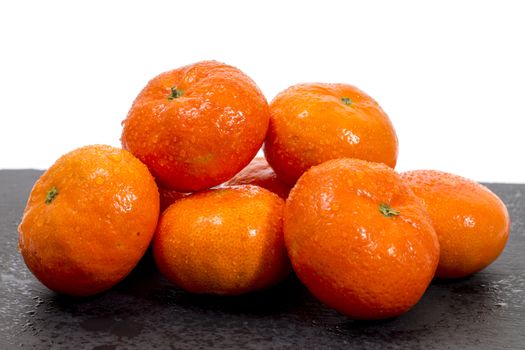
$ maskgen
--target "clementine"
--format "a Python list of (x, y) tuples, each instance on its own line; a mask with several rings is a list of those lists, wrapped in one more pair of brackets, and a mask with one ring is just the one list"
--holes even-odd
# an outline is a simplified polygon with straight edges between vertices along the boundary
[(278, 94), (270, 104), (271, 118), (264, 149), (266, 158), (279, 177), (292, 186), (300, 175), (310, 167), (331, 159), (349, 157), (384, 163), (391, 167), (395, 167), (397, 158), (398, 145), (396, 133), (388, 117), (378, 104), (369, 96), (354, 86), (343, 84), (308, 83), (293, 86)]
[(181, 192), (191, 192), (208, 188), (218, 185), (232, 177), (251, 161), (264, 141), (269, 121), (269, 108), (264, 96), (252, 80), (237, 68), (214, 61), (203, 61), (163, 73), (152, 79), (136, 98), (126, 118), (123, 122), (122, 145), (146, 164), (163, 187)]
[(32, 190), (19, 227), (19, 248), (26, 264), (33, 274), (45, 285), (56, 292), (78, 296), (92, 295), (108, 289), (124, 278), (136, 265), (148, 247), (156, 226), (159, 210), (159, 197), (155, 182), (145, 165), (127, 151), (103, 145), (95, 145), (79, 148), (59, 158), (36, 182)]
[(440, 242), (441, 252), (436, 277), (443, 278), (461, 278), (482, 270), (495, 260), (502, 252), (507, 241), (510, 229), (510, 220), (506, 206), (498, 197), (486, 187), (473, 181), (453, 174), (432, 170), (417, 170), (403, 173), (402, 176), (416, 195), (422, 199), (438, 236)]
[(224, 184), (227, 186), (231, 186), (248, 184), (260, 186), (280, 196), (281, 198), (286, 199), (291, 188), (277, 177), (277, 176), (264, 157), (256, 157), (240, 172), (227, 182)]
[(343, 158), (329, 161), (311, 168), (304, 173), (290, 193), (286, 203), (284, 219), (285, 242), (292, 265), (298, 277), (320, 301), (344, 314), (357, 319), (378, 319), (396, 316), (405, 312), (419, 301), (432, 279), (439, 259), (439, 243), (429, 218), (420, 202), (394, 171), (386, 165), (359, 160)]
[(168, 279), (189, 292), (234, 295), (253, 291), (273, 285), (285, 277), (291, 269), (284, 245), (282, 229), (282, 219), (284, 200), (269, 191), (256, 186), (245, 185), (226, 188), (220, 188), (194, 194), (177, 201), (162, 214), (153, 242), (154, 257), (160, 270)]

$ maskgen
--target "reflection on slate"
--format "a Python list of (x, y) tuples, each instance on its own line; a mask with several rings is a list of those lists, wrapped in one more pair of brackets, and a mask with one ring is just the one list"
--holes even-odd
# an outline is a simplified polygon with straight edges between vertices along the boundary
[(78, 299), (57, 295), (41, 285), (26, 268), (17, 250), (17, 227), (26, 200), (32, 185), (41, 172), (30, 170), (1, 170), (0, 178), (0, 349), (33, 348), (125, 349), (130, 348), (148, 349), (243, 348), (341, 348), (400, 349), (410, 348), (439, 349), (453, 348), (470, 349), (525, 349), (525, 185), (489, 184), (490, 188), (502, 198), (511, 212), (512, 227), (509, 241), (503, 255), (492, 265), (484, 271), (464, 280), (453, 282), (434, 281), (418, 305), (406, 314), (394, 319), (373, 322), (353, 321), (325, 307), (315, 300), (294, 276), (271, 290), (239, 297), (214, 297), (188, 294), (169, 284), (156, 270), (150, 255), (146, 255), (137, 268), (128, 278), (110, 291), (94, 297)]

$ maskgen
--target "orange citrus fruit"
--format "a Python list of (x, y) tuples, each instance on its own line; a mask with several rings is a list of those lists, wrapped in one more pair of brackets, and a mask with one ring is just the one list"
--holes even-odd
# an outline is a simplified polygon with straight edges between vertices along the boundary
[(396, 164), (398, 148), (397, 136), (389, 118), (377, 103), (369, 96), (354, 86), (343, 84), (308, 83), (293, 86), (278, 94), (270, 104), (271, 118), (264, 149), (266, 158), (279, 177), (291, 185), (310, 167), (334, 158), (356, 158), (383, 163), (393, 168)]
[(124, 278), (136, 265), (146, 250), (154, 233), (159, 213), (159, 197), (155, 181), (145, 166), (128, 151), (102, 145), (96, 145), (79, 148), (59, 158), (36, 182), (32, 190), (19, 227), (19, 248), (27, 266), (42, 283), (56, 292), (78, 296), (92, 295), (108, 289)]
[(440, 259), (436, 273), (436, 277), (443, 278), (461, 278), (482, 270), (495, 260), (502, 252), (508, 239), (510, 224), (509, 214), (505, 205), (494, 193), (484, 186), (471, 180), (445, 172), (430, 170), (417, 170), (403, 173), (402, 176), (416, 195), (422, 199), (431, 218), (439, 240), (441, 249)]
[(286, 199), (291, 188), (277, 177), (277, 176), (264, 157), (256, 157), (240, 172), (227, 182), (224, 184), (227, 186), (243, 185), (248, 184), (260, 186), (278, 195), (282, 198)]
[(121, 140), (124, 147), (145, 163), (163, 187), (181, 192), (191, 192), (208, 188), (218, 185), (232, 177), (249, 163), (254, 157), (264, 141), (269, 121), (269, 108), (264, 96), (252, 80), (237, 68), (214, 61), (203, 61), (163, 73), (152, 79), (136, 98), (124, 122)]
[(283, 279), (291, 271), (283, 241), (282, 220), (284, 200), (272, 193), (257, 186), (246, 185), (227, 188), (219, 188), (191, 195), (175, 202), (162, 215), (153, 242), (153, 252), (157, 265), (162, 273), (171, 281), (189, 292), (234, 295), (253, 291), (271, 286)]
[(420, 202), (398, 175), (386, 165), (354, 159), (337, 159), (312, 167), (300, 178), (287, 199), (284, 220), (285, 243), (294, 269), (298, 277), (320, 301), (344, 314), (357, 319), (378, 319), (392, 317), (404, 313), (419, 301), (432, 279), (439, 259), (439, 243), (431, 222)]

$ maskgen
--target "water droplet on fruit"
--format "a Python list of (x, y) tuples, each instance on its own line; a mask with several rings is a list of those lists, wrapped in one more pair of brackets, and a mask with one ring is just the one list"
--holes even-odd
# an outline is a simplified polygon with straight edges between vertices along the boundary
[(305, 118), (309, 116), (309, 112), (306, 110), (303, 111), (296, 116), (300, 119), (301, 119)]
[(359, 227), (357, 230), (360, 236), (363, 240), (365, 240), (369, 239), (369, 235), (367, 231), (364, 227)]
[(362, 196), (370, 198), (372, 198), (372, 195), (367, 191), (363, 189), (357, 189), (357, 196)]
[(119, 162), (121, 161), (122, 157), (120, 153), (112, 153), (114, 154), (110, 154), (109, 157), (112, 161)]
[(473, 216), (468, 215), (463, 217), (463, 223), (465, 227), (472, 228), (476, 226), (476, 222)]
[(392, 244), (387, 250), (389, 256), (396, 257), (397, 253), (396, 255), (396, 250), (394, 246)]
[(354, 144), (358, 144), (360, 141), (360, 137), (351, 131), (347, 129), (342, 129), (340, 137), (342, 140), (352, 145)]

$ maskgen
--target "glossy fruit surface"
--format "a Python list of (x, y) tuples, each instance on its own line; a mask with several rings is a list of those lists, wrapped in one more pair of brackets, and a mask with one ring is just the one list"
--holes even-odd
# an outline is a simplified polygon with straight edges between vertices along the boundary
[(203, 61), (163, 73), (152, 79), (136, 98), (123, 124), (122, 145), (145, 163), (163, 187), (181, 192), (191, 192), (209, 188), (218, 185), (232, 177), (252, 160), (261, 146), (265, 137), (269, 121), (269, 108), (264, 96), (252, 80), (238, 69), (215, 61)]
[(417, 196), (421, 198), (431, 218), (440, 242), (441, 250), (440, 260), (436, 273), (436, 277), (443, 278), (461, 278), (482, 270), (495, 260), (502, 252), (507, 241), (510, 229), (510, 221), (507, 209), (503, 202), (491, 191), (487, 187), (468, 179), (448, 173), (432, 170), (417, 170), (401, 174)]
[(354, 159), (337, 159), (312, 167), (299, 180), (287, 199), (284, 220), (285, 243), (294, 269), (300, 279), (317, 298), (327, 305), (351, 317), (359, 319), (380, 319), (400, 315), (417, 303), (433, 278), (439, 257), (439, 244), (429, 218), (420, 202), (394, 171), (385, 165)]
[(281, 198), (286, 199), (291, 188), (291, 187), (279, 179), (264, 157), (256, 157), (240, 172), (226, 183), (224, 184), (227, 186), (243, 185), (248, 184), (260, 186), (280, 196)]
[(108, 289), (124, 278), (134, 267), (143, 255), (153, 236), (159, 213), (159, 197), (155, 182), (145, 165), (127, 151), (103, 145), (96, 145), (79, 148), (59, 158), (36, 182), (31, 192), (19, 229), (19, 248), (27, 266), (38, 279), (49, 288), (58, 292), (78, 296), (92, 295)]
[(282, 220), (284, 201), (276, 195), (260, 187), (246, 185), (226, 188), (220, 188), (194, 194), (177, 201), (162, 214), (153, 242), (154, 257), (161, 272), (171, 281), (189, 292), (214, 294), (235, 295), (269, 287), (277, 283), (289, 273), (290, 267), (283, 241)]
[(393, 168), (396, 164), (398, 149), (397, 136), (390, 120), (375, 100), (354, 86), (343, 84), (308, 83), (295, 85), (279, 93), (270, 104), (271, 120), (264, 148), (266, 159), (281, 179), (291, 185), (310, 167), (331, 159), (348, 157), (383, 163)]

